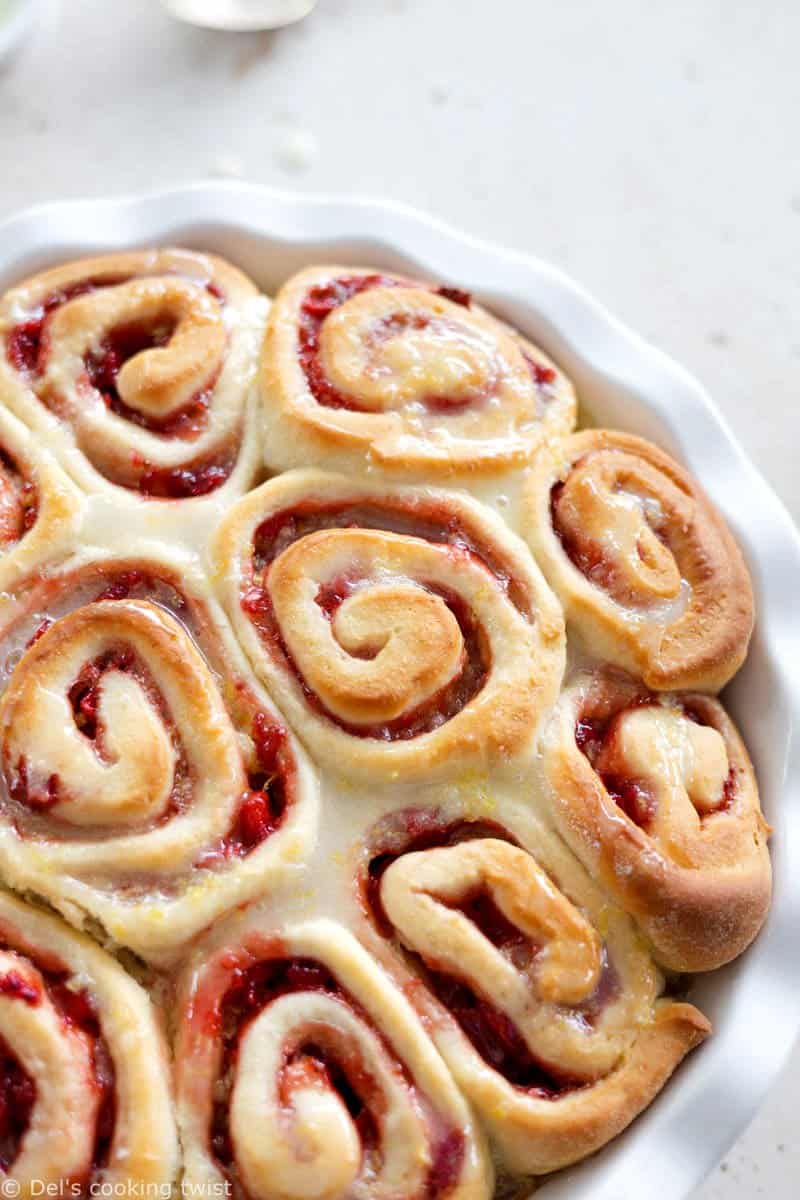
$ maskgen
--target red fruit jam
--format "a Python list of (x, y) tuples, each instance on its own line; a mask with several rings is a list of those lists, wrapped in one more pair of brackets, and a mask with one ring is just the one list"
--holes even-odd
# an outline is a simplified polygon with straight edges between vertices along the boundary
[[(336, 309), (358, 294), (377, 287), (387, 288), (408, 286), (419, 287), (423, 285), (378, 274), (357, 276), (344, 276), (310, 288), (300, 307), (298, 334), (298, 356), (309, 390), (319, 404), (329, 408), (368, 412), (370, 407), (359, 403), (358, 398), (342, 392), (331, 383), (320, 360), (319, 354), (321, 333), (325, 320)], [(415, 329), (425, 328), (430, 319), (421, 314), (400, 313), (389, 317), (372, 332), (376, 340), (389, 336), (396, 336), (406, 328)], [(429, 411), (444, 414), (458, 412), (470, 405), (487, 398), (482, 392), (466, 398), (436, 395), (424, 398), (424, 404)], [(539, 388), (556, 381), (556, 372), (547, 366), (536, 362), (526, 353), (526, 358), (533, 380)], [(443, 286), (431, 291), (468, 310), (473, 302), (470, 293), (459, 288)]]
[[(86, 991), (75, 987), (73, 977), (67, 972), (38, 965), (50, 1000), (60, 1014), (64, 1024), (80, 1031), (88, 1038), (91, 1047), (93, 1076), (92, 1085), (96, 1090), (99, 1102), (91, 1167), (98, 1168), (107, 1164), (116, 1122), (115, 1070), (94, 1005)], [(7, 1171), (13, 1166), (30, 1123), (36, 1099), (36, 1086), (4, 1039), (0, 1039), (0, 1169)], [(38, 988), (26, 981), (21, 974), (12, 970), (0, 982), (0, 993), (16, 997), (23, 1003), (33, 1005), (41, 1003), (42, 996)]]
[[(626, 714), (636, 709), (660, 706), (656, 697), (646, 694), (610, 713), (598, 718), (586, 713), (579, 716), (575, 728), (575, 743), (595, 769), (609, 796), (634, 824), (646, 831), (651, 830), (657, 811), (657, 800), (651, 788), (645, 780), (624, 774), (620, 769), (610, 770), (598, 769), (603, 751), (613, 744), (621, 721)], [(727, 810), (734, 802), (737, 792), (737, 767), (732, 764), (724, 784), (719, 802), (713, 809), (703, 811), (701, 819)], [(699, 724), (708, 724), (702, 714), (689, 706), (682, 705), (686, 718)]]
[(5, 1040), (0, 1038), (0, 1170), (6, 1172), (11, 1168), (19, 1153), (22, 1141), (28, 1129), (37, 1094), (35, 1083), (22, 1066)]
[(49, 294), (34, 312), (12, 329), (7, 337), (6, 354), (9, 364), (22, 373), (30, 375), (40, 374), (45, 368), (47, 349), (47, 327), (49, 319), (55, 311), (70, 301), (104, 287), (114, 286), (126, 282), (129, 277), (121, 275), (110, 275), (100, 278), (90, 278), (76, 281)]
[[(121, 672), (135, 678), (159, 717), (172, 742), (175, 752), (172, 791), (167, 805), (157, 819), (160, 825), (187, 808), (191, 801), (192, 783), (185, 753), (168, 705), (149, 670), (130, 647), (120, 645), (85, 663), (69, 690), (68, 697), (76, 727), (91, 743), (101, 761), (108, 761), (104, 729), (99, 710), (104, 678), (110, 672)], [(59, 774), (53, 773), (45, 778), (33, 776), (27, 759), (21, 755), (14, 763), (4, 757), (3, 765), (9, 796), (18, 804), (38, 812), (46, 811), (65, 799)], [(40, 626), (33, 638), (37, 642), (45, 631)], [(56, 822), (52, 819), (51, 833), (55, 834)]]
[(147, 414), (129, 406), (122, 400), (117, 389), (118, 375), (125, 363), (141, 352), (166, 346), (175, 330), (171, 323), (162, 323), (151, 326), (138, 322), (119, 326), (108, 333), (99, 348), (85, 358), (87, 380), (94, 389), (100, 393), (106, 406), (116, 414), (152, 432), (189, 441), (196, 439), (207, 428), (208, 406), (215, 382), (214, 377), (189, 401), (179, 409), (163, 417)]
[(0, 550), (7, 550), (14, 546), (35, 524), (38, 514), (38, 496), (35, 484), (24, 476), (18, 465), (6, 451), (0, 449)]
[[(210, 1137), (213, 1152), (223, 1167), (230, 1170), (235, 1161), (228, 1120), (229, 1093), (240, 1040), (253, 1017), (280, 997), (300, 992), (321, 992), (355, 1012), (360, 1020), (371, 1026), (393, 1058), (392, 1048), (354, 998), (342, 986), (326, 966), (313, 959), (274, 958), (233, 971), (233, 981), (219, 1005), (217, 1028), (224, 1044), (219, 1075), (227, 1094), (215, 1100)], [(365, 1170), (378, 1170), (381, 1162), (382, 1121), (386, 1100), (379, 1082), (364, 1063), (357, 1045), (352, 1043), (333, 1026), (309, 1027), (308, 1040), (298, 1038), (286, 1055), (277, 1086), (283, 1109), (291, 1109), (294, 1090), (313, 1083), (333, 1089), (345, 1106), (361, 1140)], [(422, 1200), (435, 1200), (446, 1195), (460, 1175), (465, 1149), (463, 1136), (459, 1130), (435, 1127), (432, 1161)], [(408, 1087), (416, 1090), (404, 1066), (397, 1064)], [(424, 1097), (417, 1101), (422, 1112), (426, 1108)]]
[[(570, 1078), (553, 1065), (541, 1062), (532, 1054), (511, 1020), (476, 989), (473, 980), (459, 979), (414, 953), (412, 957), (431, 990), (450, 1012), (481, 1057), (513, 1085), (546, 1098), (555, 1098), (583, 1084), (581, 1080)], [(363, 906), (385, 938), (393, 938), (394, 930), (381, 902), (380, 889), (384, 872), (393, 862), (406, 853), (455, 845), (478, 838), (497, 838), (516, 844), (509, 832), (492, 822), (442, 823), (435, 813), (424, 810), (409, 810), (390, 819), (373, 839), (376, 851), (359, 883)], [(473, 921), (484, 936), (521, 971), (530, 971), (541, 948), (507, 918), (485, 888), (469, 890), (456, 901), (441, 901)], [(619, 992), (619, 978), (604, 950), (602, 973), (596, 991), (581, 1004), (571, 1010), (577, 1018), (590, 1028)]]
[[(383, 530), (428, 541), (458, 559), (465, 559), (487, 572), (493, 585), (500, 589), (529, 622), (534, 619), (532, 597), (516, 576), (514, 566), (461, 517), (439, 502), (418, 501), (411, 504), (399, 501), (321, 504), (310, 500), (291, 509), (283, 510), (264, 520), (255, 532), (249, 584), (242, 593), (241, 604), (270, 653), (298, 678), (309, 705), (354, 736), (388, 741), (409, 739), (438, 727), (460, 711), (482, 688), (491, 666), (487, 640), (470, 607), (456, 594), (429, 581), (417, 580), (417, 585), (439, 596), (455, 617), (461, 631), (464, 649), (461, 671), (442, 690), (419, 707), (394, 720), (375, 726), (350, 725), (328, 712), (302, 676), (287, 647), (276, 620), (268, 589), (268, 566), (291, 544), (316, 531), (331, 529), (368, 529)], [(354, 572), (344, 572), (320, 585), (316, 599), (323, 612), (331, 618), (341, 603), (361, 585), (369, 586), (369, 578), (360, 579)]]
[(204, 853), (195, 866), (211, 868), (233, 856), (245, 857), (281, 827), (293, 802), (296, 783), (296, 766), (285, 729), (262, 711), (258, 711), (253, 719), (251, 732), (255, 748), (257, 764), (248, 774), (248, 787), (241, 795), (238, 809), (231, 828), (222, 841)]
[(234, 454), (219, 461), (214, 460), (178, 468), (163, 468), (146, 465), (137, 485), (138, 490), (145, 496), (156, 499), (174, 500), (195, 498), (206, 495), (220, 487), (226, 482), (233, 470), (236, 460)]

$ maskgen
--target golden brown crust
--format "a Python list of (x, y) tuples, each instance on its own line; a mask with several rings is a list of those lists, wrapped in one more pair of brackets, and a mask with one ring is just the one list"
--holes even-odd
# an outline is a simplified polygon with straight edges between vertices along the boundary
[[(543, 439), (567, 432), (574, 424), (576, 403), (570, 383), (543, 352), (468, 299), (455, 300), (428, 284), (362, 268), (319, 266), (302, 271), (282, 286), (272, 307), (263, 351), (260, 380), (266, 427), (265, 446), (268, 466), (279, 470), (313, 463), (338, 470), (381, 468), (388, 472), (435, 476), (494, 471), (525, 463)], [(310, 296), (318, 299), (311, 315), (305, 307)]]
[[(33, 586), (3, 632), (3, 655), (17, 660), (0, 698), (0, 747), (3, 789), (0, 804), (0, 874), (10, 886), (43, 897), (76, 926), (92, 924), (113, 944), (131, 948), (147, 961), (167, 966), (181, 956), (193, 938), (223, 913), (264, 894), (306, 852), (316, 833), (316, 778), (309, 763), (249, 672), (222, 615), (189, 562), (162, 559), (152, 552), (123, 560), (87, 551)], [(267, 812), (277, 796), (281, 807), (263, 837), (248, 837), (242, 815), (252, 784), (266, 776)], [(42, 626), (42, 611), (52, 615)]]
[[(686, 1053), (711, 1031), (707, 1021), (693, 1006), (658, 998), (664, 983), (632, 922), (601, 894), (553, 832), (529, 817), (513, 831), (523, 846), (493, 837), (476, 837), (400, 854), (383, 871), (380, 887), (381, 913), (410, 968), (423, 972), (436, 1002), (418, 987), (407, 989), (422, 1009), (438, 1047), (459, 1084), (486, 1125), (503, 1162), (512, 1172), (540, 1174), (556, 1170), (602, 1147), (645, 1108)], [(485, 1057), (481, 1047), (495, 1045), (494, 1057)]]
[[(362, 268), (314, 266), (286, 281), (274, 304), (224, 259), (176, 248), (85, 258), (33, 276), (0, 298), (0, 882), (61, 912), (68, 924), (0, 890), (0, 1049), (12, 1048), (0, 1071), (31, 1078), (34, 1119), (2, 1149), (2, 1176), (67, 1181), (147, 1182), (166, 1195), (177, 1169), (166, 1052), (147, 996), (120, 964), (149, 982), (175, 1036), (185, 1189), (266, 1200), (342, 1195), (379, 1200), (490, 1200), (494, 1177), (554, 1172), (599, 1150), (638, 1116), (711, 1026), (694, 1006), (672, 998), (665, 972), (709, 970), (737, 956), (758, 933), (770, 903), (770, 862), (754, 773), (736, 729), (713, 696), (743, 663), (754, 618), (751, 580), (730, 530), (697, 483), (665, 453), (639, 438), (605, 429), (576, 434), (573, 386), (546, 354), (457, 289)], [(113, 1139), (105, 1099), (109, 1078), (115, 1089)], [(317, 775), (300, 742), (324, 769), (320, 815)], [(174, 989), (159, 972), (183, 965)], [(120, 951), (119, 963), (79, 931)]]
[(44, 440), (65, 470), (88, 492), (122, 489), (156, 498), (194, 498), (227, 486), (236, 495), (251, 483), (257, 464), (257, 444), (250, 392), (267, 304), (244, 274), (220, 258), (174, 249), (128, 252), (75, 261), (26, 279), (0, 299), (0, 385), (7, 403)]
[(533, 464), (527, 488), (526, 535), (544, 573), (564, 604), (568, 621), (580, 632), (592, 654), (641, 677), (649, 687), (658, 689), (693, 688), (717, 692), (737, 671), (745, 657), (754, 619), (752, 587), (743, 558), (723, 519), (694, 479), (667, 455), (639, 437), (608, 430), (587, 430), (543, 450)]
[[(709, 970), (736, 958), (756, 936), (767, 914), (771, 893), (771, 870), (767, 845), (768, 827), (761, 813), (753, 769), (737, 730), (718, 701), (699, 694), (648, 696), (646, 689), (624, 677), (599, 674), (581, 676), (566, 689), (543, 736), (541, 751), (550, 805), (560, 831), (585, 865), (638, 921), (664, 965), (675, 971)], [(575, 739), (578, 727), (586, 745), (584, 754)]]
[(589, 1089), (573, 1091), (560, 1099), (538, 1101), (534, 1115), (520, 1121), (514, 1113), (502, 1113), (495, 1135), (510, 1147), (506, 1153), (510, 1165), (520, 1171), (543, 1174), (569, 1166), (597, 1151), (622, 1132), (654, 1099), (686, 1055), (712, 1033), (710, 1023), (695, 1007), (687, 1003), (664, 1000), (656, 1003), (653, 1021), (642, 1029), (616, 1069)]
[[(277, 477), (249, 494), (223, 520), (212, 545), (214, 572), (226, 610), (257, 672), (320, 759), (336, 771), (391, 780), (443, 776), (510, 763), (531, 746), (540, 719), (554, 701), (563, 671), (564, 635), (559, 609), (526, 549), (489, 510), (456, 493), (366, 484), (315, 471), (296, 471)], [(281, 530), (265, 551), (262, 531)]]

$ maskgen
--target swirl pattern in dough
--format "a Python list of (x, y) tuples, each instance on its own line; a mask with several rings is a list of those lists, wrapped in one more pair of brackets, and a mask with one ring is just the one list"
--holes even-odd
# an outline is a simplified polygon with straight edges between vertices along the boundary
[(178, 1110), (185, 1155), (185, 1180), (190, 1187), (208, 1191), (227, 1179), (238, 1183), (252, 1200), (367, 1200), (488, 1200), (492, 1193), (491, 1167), (469, 1110), (403, 994), (348, 930), (324, 918), (272, 927), (261, 918), (234, 938), (223, 938), (186, 973), (176, 1047)]
[(5, 1194), (28, 1198), (44, 1195), (81, 1196), (103, 1187), (110, 1194), (168, 1194), (177, 1172), (178, 1157), (166, 1044), (147, 993), (104, 951), (57, 919), (0, 891), (0, 1148)]
[(0, 593), (8, 593), (20, 587), (34, 575), (74, 549), (84, 503), (78, 491), (49, 455), (38, 447), (33, 436), (9, 411), (0, 405)]
[(468, 293), (379, 272), (339, 267), (314, 267), (299, 273), (282, 286), (271, 309), (261, 366), (261, 388), (266, 424), (267, 465), (279, 469), (315, 463), (343, 471), (369, 464), (391, 471), (421, 472), (436, 475), (504, 469), (527, 461), (533, 449), (546, 438), (568, 432), (574, 423), (575, 400), (571, 384), (544, 353), (474, 303)]
[(560, 831), (590, 871), (638, 921), (664, 965), (677, 972), (717, 968), (740, 954), (759, 932), (770, 906), (771, 872), (767, 843), (768, 827), (762, 816), (753, 768), (737, 730), (718, 700), (699, 694), (653, 694), (627, 677), (596, 672), (581, 675), (565, 690), (542, 740), (542, 757), (550, 804)]
[(429, 810), (395, 815), (373, 834), (363, 884), (366, 907), (381, 934), (400, 946), (426, 986), (411, 992), (455, 1078), (488, 1129), (506, 1167), (515, 1173), (544, 1174), (579, 1160), (613, 1138), (651, 1101), (686, 1053), (710, 1031), (704, 1016), (687, 1003), (660, 998), (664, 981), (625, 914), (610, 906), (563, 845), (529, 815), (526, 820), (530, 845), (523, 845), (502, 825), (471, 820), (447, 822)]
[(317, 785), (300, 749), (247, 672), (213, 607), (167, 564), (156, 559), (87, 558), (42, 582), (4, 636), (5, 676), (0, 708), (0, 752), (5, 791), (0, 816), (0, 869), (8, 883), (43, 896), (79, 926), (94, 918), (113, 942), (133, 949), (149, 961), (167, 962), (216, 916), (264, 892), (314, 839)]
[(298, 471), (276, 478), (243, 498), (222, 522), (212, 550), (215, 571), (228, 613), (257, 671), (320, 759), (339, 770), (392, 779), (449, 774), (511, 762), (532, 744), (541, 714), (556, 698), (564, 663), (564, 631), (559, 609), (526, 550), (489, 510), (457, 494), (418, 489), (377, 488), (320, 472)]
[(753, 624), (753, 597), (749, 575), (739, 549), (723, 519), (690, 475), (659, 449), (633, 435), (603, 430), (590, 430), (571, 436), (536, 459), (528, 487), (526, 533), (540, 566), (565, 607), (567, 619), (582, 636), (593, 655), (642, 678), (650, 688), (717, 691), (732, 677), (744, 660)]
[(147, 497), (176, 499), (203, 496), (230, 482), (229, 490), (242, 491), (252, 482), (257, 456), (251, 388), (267, 303), (245, 276), (221, 259), (180, 250), (127, 252), (75, 262), (44, 272), (16, 286), (0, 300), (0, 374), (9, 405), (48, 442), (65, 467), (87, 491), (99, 491), (114, 485)]
[[(235, 1200), (502, 1200), (531, 1194), (535, 1179), (592, 1155), (636, 1119), (710, 1027), (675, 974), (711, 969), (738, 955), (758, 933), (771, 899), (767, 833), (747, 752), (715, 694), (743, 663), (754, 618), (751, 580), (731, 533), (698, 484), (664, 453), (638, 438), (601, 429), (576, 434), (573, 386), (542, 351), (456, 289), (357, 267), (311, 267), (285, 282), (274, 303), (225, 260), (185, 249), (115, 253), (46, 270), (0, 297), (0, 1174), (35, 1195), (233, 1196)], [(156, 1008), (172, 1041), (184, 1174), (180, 1189), (169, 1074)]]

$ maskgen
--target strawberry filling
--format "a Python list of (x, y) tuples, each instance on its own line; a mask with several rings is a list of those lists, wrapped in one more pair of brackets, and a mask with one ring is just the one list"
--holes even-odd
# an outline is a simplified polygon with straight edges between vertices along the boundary
[[(532, 601), (527, 589), (516, 579), (513, 566), (500, 552), (487, 544), (478, 532), (439, 502), (338, 502), (323, 504), (309, 500), (293, 508), (283, 510), (264, 520), (255, 532), (248, 585), (242, 591), (240, 603), (257, 630), (269, 653), (296, 677), (310, 706), (353, 736), (389, 741), (410, 739), (439, 727), (459, 712), (482, 689), (492, 664), (486, 639), (468, 604), (460, 596), (428, 580), (414, 582), (440, 597), (453, 614), (461, 631), (464, 648), (463, 667), (454, 679), (418, 707), (387, 723), (366, 726), (346, 723), (327, 710), (305, 680), (287, 646), (277, 622), (268, 589), (269, 566), (289, 545), (318, 530), (359, 528), (383, 530), (432, 542), (459, 561), (463, 559), (481, 567), (527, 619), (533, 620)], [(332, 619), (337, 609), (363, 582), (355, 573), (346, 571), (321, 584), (315, 599), (325, 615)]]
[(141, 322), (132, 322), (115, 328), (108, 333), (99, 347), (85, 358), (86, 376), (91, 387), (100, 394), (107, 407), (117, 415), (152, 432), (189, 441), (196, 439), (207, 428), (208, 406), (214, 383), (214, 379), (184, 406), (164, 417), (148, 415), (126, 404), (120, 396), (117, 387), (118, 376), (125, 363), (141, 352), (167, 346), (175, 329), (170, 322), (149, 326)]
[[(260, 961), (248, 967), (235, 967), (217, 1010), (216, 1026), (223, 1042), (220, 1078), (225, 1095), (216, 1095), (211, 1122), (210, 1138), (213, 1154), (227, 1171), (235, 1165), (235, 1157), (228, 1120), (230, 1086), (243, 1033), (259, 1012), (282, 996), (319, 991), (349, 1007), (366, 1024), (372, 1025), (368, 1016), (325, 965), (312, 959), (275, 958)], [(291, 1110), (295, 1089), (316, 1083), (334, 1090), (346, 1108), (359, 1135), (367, 1169), (380, 1169), (382, 1132), (381, 1119), (386, 1103), (378, 1080), (369, 1072), (356, 1047), (349, 1047), (323, 1026), (295, 1039), (287, 1046), (278, 1083), (278, 1094), (282, 1109)], [(436, 1132), (423, 1200), (445, 1196), (457, 1181), (462, 1168), (465, 1150), (464, 1137), (459, 1130), (444, 1128)], [(401, 1062), (398, 1066), (409, 1088), (415, 1086)], [(377, 1029), (389, 1052), (391, 1048)]]
[[(85, 990), (75, 987), (73, 978), (65, 971), (40, 967), (49, 998), (60, 1014), (65, 1025), (78, 1029), (89, 1038), (92, 1049), (93, 1086), (97, 1091), (99, 1102), (91, 1167), (97, 1169), (107, 1164), (116, 1122), (115, 1069), (93, 1002)], [(0, 1169), (8, 1172), (19, 1154), (22, 1142), (29, 1127), (37, 1097), (36, 1085), (5, 1040), (0, 1039)], [(0, 979), (0, 994), (17, 998), (23, 1003), (34, 1006), (41, 1002), (42, 997), (38, 989), (23, 978), (21, 974), (12, 970)]]
[[(609, 713), (604, 711), (600, 716), (585, 711), (579, 715), (575, 725), (575, 740), (578, 748), (595, 770), (609, 796), (631, 821), (646, 832), (652, 828), (657, 811), (657, 799), (646, 780), (614, 772), (598, 770), (597, 765), (604, 748), (615, 736), (618, 725), (626, 713), (642, 707), (654, 707), (659, 704), (655, 697), (645, 694)], [(738, 771), (736, 765), (732, 763), (725, 781), (719, 803), (714, 808), (703, 813), (701, 819), (728, 810), (734, 802), (737, 794)], [(708, 724), (700, 712), (684, 704), (682, 710), (687, 719), (703, 725)]]
[[(174, 328), (167, 322), (150, 326), (140, 322), (130, 322), (119, 326), (108, 333), (99, 347), (84, 359), (86, 385), (98, 392), (109, 409), (117, 415), (151, 432), (188, 441), (196, 439), (207, 428), (209, 403), (216, 380), (212, 379), (180, 409), (162, 418), (146, 415), (124, 403), (117, 390), (117, 378), (124, 363), (141, 351), (167, 345)], [(34, 380), (44, 374), (49, 353), (49, 323), (53, 313), (66, 303), (100, 289), (127, 283), (130, 277), (111, 275), (77, 281), (48, 295), (33, 312), (11, 330), (6, 339), (6, 359), (15, 370)], [(223, 452), (180, 467), (157, 467), (134, 452), (132, 462), (138, 473), (135, 482), (121, 481), (149, 497), (159, 499), (187, 499), (207, 495), (225, 483), (234, 469), (237, 454), (236, 447), (229, 447)], [(224, 303), (224, 295), (217, 285), (208, 280), (204, 288), (219, 301)], [(58, 409), (58, 398), (43, 396), (44, 402)], [(0, 541), (2, 537), (2, 514), (0, 510)]]
[[(298, 356), (309, 390), (317, 402), (324, 407), (360, 412), (371, 411), (355, 398), (342, 392), (331, 383), (320, 360), (320, 339), (324, 322), (331, 313), (356, 295), (377, 287), (386, 288), (421, 285), (375, 273), (361, 276), (343, 276), (312, 287), (306, 294), (300, 307), (298, 329)], [(406, 328), (421, 329), (428, 325), (430, 319), (423, 315), (396, 314), (372, 332), (376, 338), (395, 336)], [(429, 411), (440, 413), (457, 412), (471, 404), (474, 400), (445, 396), (424, 397), (423, 403)], [(525, 358), (537, 388), (549, 385), (556, 381), (556, 371), (536, 362), (526, 353)], [(443, 286), (430, 291), (468, 310), (473, 302), (470, 293), (459, 288)]]
[[(452, 1016), (480, 1056), (513, 1085), (544, 1098), (556, 1098), (581, 1085), (583, 1081), (569, 1078), (554, 1065), (543, 1063), (532, 1054), (513, 1022), (468, 980), (455, 977), (451, 972), (415, 954), (411, 955), (430, 989)], [(373, 854), (358, 883), (362, 906), (383, 936), (391, 939), (395, 933), (381, 901), (381, 882), (386, 869), (403, 854), (456, 845), (473, 839), (496, 838), (516, 844), (506, 829), (489, 821), (443, 823), (434, 812), (413, 809), (391, 817), (378, 832), (372, 843)], [(441, 901), (470, 919), (485, 937), (521, 971), (530, 971), (541, 948), (507, 918), (485, 888), (471, 889), (455, 901)], [(604, 950), (603, 970), (596, 991), (581, 1004), (572, 1009), (576, 1019), (591, 1027), (619, 992), (619, 979)]]

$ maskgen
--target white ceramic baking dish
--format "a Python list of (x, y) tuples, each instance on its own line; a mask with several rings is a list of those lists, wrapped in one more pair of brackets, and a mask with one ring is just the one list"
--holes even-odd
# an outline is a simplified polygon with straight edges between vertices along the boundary
[(343, 261), (403, 269), (464, 286), (542, 345), (572, 377), (591, 423), (615, 426), (648, 436), (678, 456), (699, 478), (726, 515), (747, 554), (757, 593), (758, 622), (748, 661), (724, 696), (754, 757), (766, 816), (774, 827), (775, 902), (768, 924), (753, 948), (730, 967), (694, 982), (691, 995), (714, 1022), (715, 1037), (691, 1056), (655, 1103), (611, 1146), (581, 1166), (555, 1176), (537, 1191), (537, 1200), (639, 1200), (656, 1189), (661, 1200), (681, 1200), (700, 1182), (750, 1119), (789, 1052), (800, 1024), (800, 752), (793, 734), (800, 712), (800, 681), (793, 675), (800, 663), (800, 538), (784, 508), (745, 456), (703, 388), (679, 366), (637, 337), (558, 271), (534, 259), (480, 243), (403, 207), (358, 198), (291, 195), (239, 184), (204, 184), (137, 197), (72, 202), (35, 208), (0, 224), (0, 288), (51, 263), (91, 252), (140, 244), (171, 243), (220, 252), (241, 266), (270, 293), (291, 272), (314, 261)]

